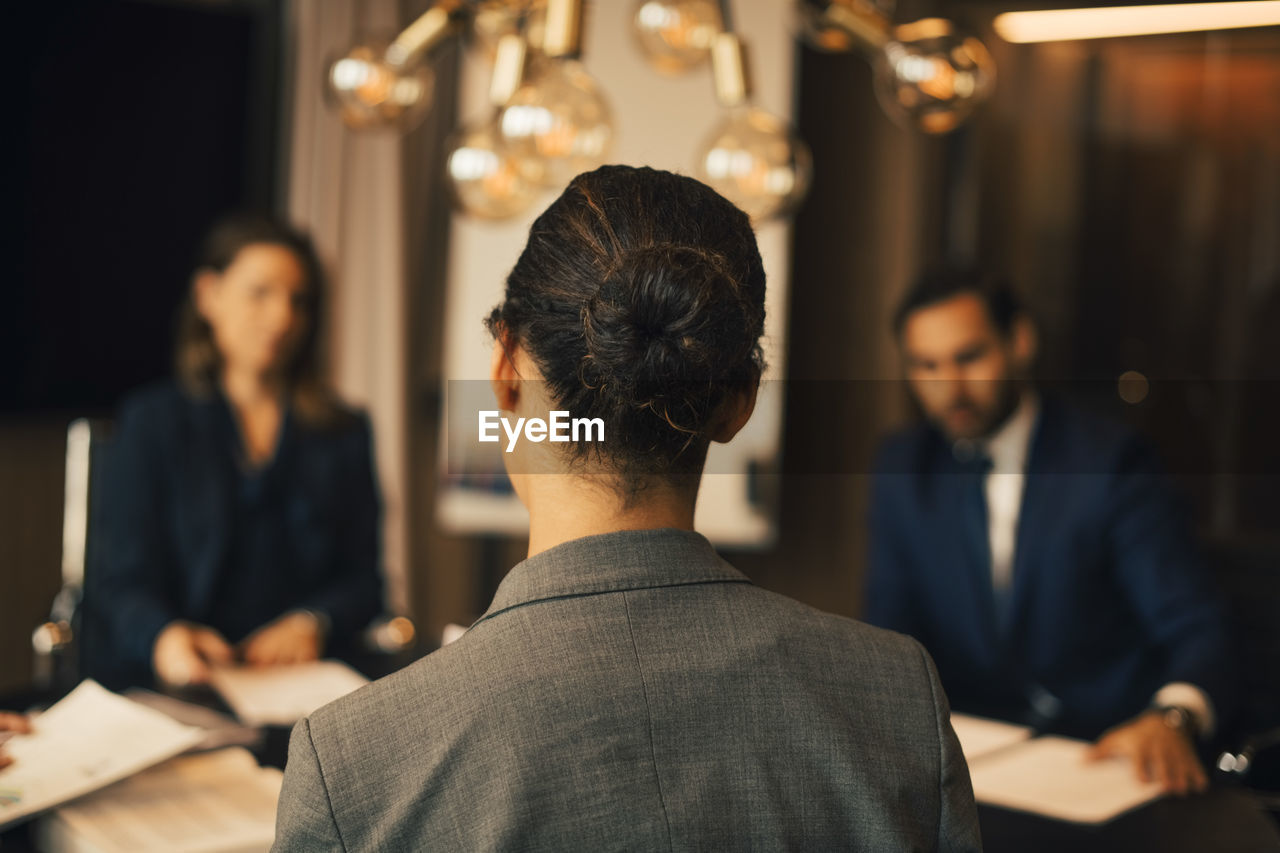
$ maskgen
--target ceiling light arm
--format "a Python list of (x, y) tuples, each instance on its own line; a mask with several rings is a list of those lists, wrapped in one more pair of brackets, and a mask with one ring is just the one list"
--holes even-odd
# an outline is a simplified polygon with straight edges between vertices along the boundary
[(497, 45), (489, 92), (490, 104), (499, 109), (507, 103), (522, 84), (527, 56), (527, 44), (524, 36), (512, 33), (502, 36)]
[(719, 0), (718, 4), (721, 18), (721, 30), (714, 38), (711, 45), (711, 56), (714, 87), (717, 99), (721, 106), (731, 109), (747, 102), (752, 94), (745, 45), (740, 37), (734, 33), (731, 0)]
[(885, 13), (868, 0), (831, 0), (821, 12), (821, 21), (846, 33), (862, 52), (868, 55), (875, 55), (889, 40), (890, 21)]
[(405, 28), (386, 49), (385, 58), (388, 63), (401, 67), (407, 67), (415, 62), (454, 32), (458, 12), (464, 4), (459, 0), (438, 0), (438, 2)]
[(548, 0), (544, 36), (543, 51), (549, 58), (580, 59), (582, 52), (582, 24), (584, 0)]
[(731, 0), (718, 0), (718, 5), (721, 21), (721, 30), (725, 33), (734, 33), (734, 19), (731, 6)]

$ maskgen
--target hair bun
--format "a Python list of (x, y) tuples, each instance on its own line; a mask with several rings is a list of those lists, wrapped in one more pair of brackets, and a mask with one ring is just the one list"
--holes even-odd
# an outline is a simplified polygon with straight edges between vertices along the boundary
[(763, 321), (762, 312), (752, 306), (722, 255), (702, 249), (672, 244), (659, 244), (627, 252), (595, 295), (582, 307), (586, 353), (581, 372), (584, 381), (602, 392), (626, 399), (637, 408), (652, 408), (681, 431), (699, 432), (724, 392), (713, 385), (741, 380), (748, 377), (724, 375), (724, 365), (755, 364), (751, 356)]
[(581, 418), (601, 419), (608, 441), (573, 442), (565, 448), (572, 460), (598, 459), (631, 494), (655, 477), (700, 472), (709, 442), (717, 436), (725, 401), (757, 383), (764, 364), (759, 344), (764, 322), (765, 273), (749, 218), (711, 188), (688, 177), (643, 167), (605, 166), (578, 176), (530, 227), (529, 240), (508, 277), (504, 299), (488, 318), (489, 329), (505, 341), (513, 339), (532, 357), (556, 407)]

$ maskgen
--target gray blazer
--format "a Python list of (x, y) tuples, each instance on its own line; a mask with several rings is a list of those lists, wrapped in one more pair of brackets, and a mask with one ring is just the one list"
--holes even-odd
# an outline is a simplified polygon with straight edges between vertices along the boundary
[(457, 642), (310, 715), (293, 732), (278, 814), (275, 850), (540, 850), (977, 850), (981, 847), (969, 776), (934, 667), (920, 645), (907, 637), (827, 614), (754, 586), (696, 533), (673, 530), (624, 531), (565, 543), (521, 562), (504, 579), (488, 612)]

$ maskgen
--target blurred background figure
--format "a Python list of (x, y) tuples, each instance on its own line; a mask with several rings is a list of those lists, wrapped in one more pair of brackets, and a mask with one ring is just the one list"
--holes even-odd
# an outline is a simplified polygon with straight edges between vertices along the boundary
[(110, 684), (206, 682), (212, 665), (239, 660), (252, 664), (280, 664), (316, 659), (328, 646), (348, 644), (381, 608), (379, 500), (371, 458), (371, 432), (367, 417), (342, 405), (320, 378), (319, 338), (323, 301), (323, 270), (308, 238), (277, 222), (254, 215), (220, 221), (208, 234), (178, 323), (174, 380), (135, 393), (122, 406), (107, 466), (102, 503), (101, 547), (86, 576), (87, 672)]
[(895, 328), (910, 389), (928, 421), (889, 437), (879, 452), (870, 511), (871, 543), (867, 621), (915, 635), (933, 654), (948, 693), (956, 707), (1099, 740), (1096, 755), (1128, 755), (1142, 778), (1155, 778), (1175, 792), (1203, 788), (1207, 779), (1195, 753), (1199, 739), (1209, 737), (1230, 712), (1232, 688), (1225, 630), (1212, 585), (1188, 534), (1188, 526), (1149, 448), (1132, 432), (1074, 409), (1052, 394), (1037, 392), (1028, 378), (1037, 347), (1036, 330), (1006, 283), (973, 270), (939, 269), (919, 277), (896, 313)]

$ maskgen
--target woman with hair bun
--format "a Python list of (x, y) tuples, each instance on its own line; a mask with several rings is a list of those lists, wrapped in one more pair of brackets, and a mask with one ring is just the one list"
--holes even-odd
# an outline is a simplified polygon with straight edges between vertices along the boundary
[(276, 849), (518, 849), (559, 850), (754, 849), (977, 850), (980, 843), (968, 775), (933, 666), (916, 641), (816, 610), (754, 586), (692, 529), (698, 482), (710, 441), (729, 441), (750, 417), (762, 367), (765, 275), (747, 216), (692, 178), (615, 165), (580, 175), (536, 221), (488, 325), (495, 337), (491, 379), (503, 417), (547, 420), (555, 410), (603, 424), (603, 440), (522, 441), (505, 457), (516, 492), (531, 512), (529, 555), (505, 577), (488, 611), (459, 640), (385, 680), (315, 712), (294, 729), (278, 815)]

